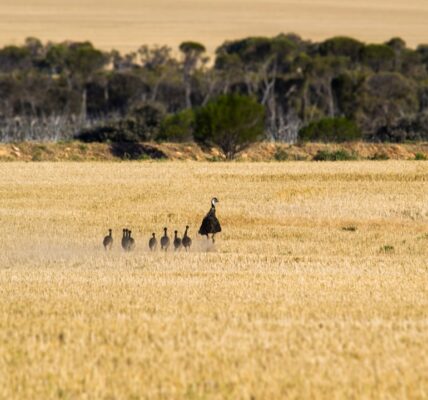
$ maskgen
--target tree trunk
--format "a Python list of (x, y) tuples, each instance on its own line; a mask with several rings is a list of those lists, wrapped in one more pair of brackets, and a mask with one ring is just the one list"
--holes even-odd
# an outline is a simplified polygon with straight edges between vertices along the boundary
[(87, 91), (86, 86), (83, 90), (82, 94), (81, 113), (80, 117), (82, 122), (85, 122), (87, 118)]
[(332, 119), (335, 115), (335, 108), (333, 92), (332, 87), (332, 78), (329, 78), (327, 83), (328, 101), (328, 109), (329, 115)]
[(185, 93), (185, 105), (188, 109), (192, 108), (191, 95), (191, 77), (189, 74), (185, 73), (184, 75)]

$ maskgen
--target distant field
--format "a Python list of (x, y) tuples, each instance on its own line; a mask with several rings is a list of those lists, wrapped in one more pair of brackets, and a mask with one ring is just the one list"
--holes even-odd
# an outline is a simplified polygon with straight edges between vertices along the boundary
[[(272, 163), (137, 162), (117, 163), (0, 163), (0, 399), (87, 398), (91, 399), (200, 398), (260, 399), (299, 398), (425, 398), (428, 391), (428, 243), (427, 162), (383, 161), (377, 162), (313, 163), (302, 162)], [(195, 243), (190, 253), (149, 254), (146, 246), (151, 231), (161, 232), (163, 226), (182, 231), (187, 223)], [(220, 199), (217, 213), (224, 227), (214, 247), (194, 234), (213, 194)], [(119, 250), (120, 232), (124, 226), (132, 228), (138, 246), (134, 253), (124, 254)], [(106, 255), (100, 244), (109, 227), (114, 228), (114, 250)]]
[(0, 7), (0, 44), (20, 43), (28, 36), (35, 36), (47, 40), (91, 40), (97, 45), (106, 49), (116, 48), (125, 51), (134, 50), (144, 43), (168, 44), (175, 47), (183, 40), (194, 39), (205, 43), (211, 52), (226, 39), (240, 38), (250, 35), (275, 35), (281, 32), (295, 32), (309, 39), (317, 40), (336, 35), (349, 35), (367, 41), (384, 41), (394, 36), (401, 36), (412, 46), (428, 41), (428, 31), (425, 24), (428, 19), (428, 2), (424, 0), (377, 0), (373, 1), (365, 0), (233, 0), (179, 0), (93, 0), (89, 2), (82, 0), (2, 0)]

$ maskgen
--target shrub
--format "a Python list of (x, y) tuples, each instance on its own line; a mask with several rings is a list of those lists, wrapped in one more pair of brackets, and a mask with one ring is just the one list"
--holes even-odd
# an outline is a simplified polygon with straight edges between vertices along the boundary
[(37, 150), (33, 152), (32, 157), (32, 161), (42, 161), (42, 152), (39, 150)]
[(341, 150), (334, 151), (324, 150), (319, 150), (312, 160), (316, 161), (343, 161), (356, 160), (356, 156), (350, 153), (343, 149)]
[(141, 140), (141, 138), (135, 130), (135, 126), (134, 121), (130, 120), (128, 121), (118, 121), (108, 122), (105, 124), (83, 130), (75, 136), (76, 139), (87, 143), (92, 142), (133, 142)]
[(79, 146), (78, 147), (81, 152), (86, 153), (88, 149), (88, 146), (85, 144), (79, 144)]
[(342, 142), (358, 140), (362, 138), (361, 132), (357, 125), (352, 121), (344, 117), (340, 117), (338, 118), (324, 118), (318, 121), (310, 123), (309, 125), (301, 129), (299, 133), (299, 138), (304, 141), (338, 142)]
[(211, 156), (213, 157), (209, 157), (207, 160), (207, 161), (212, 162), (220, 162), (224, 161), (224, 159), (218, 156)]
[(389, 46), (381, 44), (370, 44), (365, 46), (364, 46), (361, 52), (361, 58), (363, 63), (367, 65), (375, 71), (378, 72), (381, 70), (387, 70), (392, 69), (395, 55), (393, 50)]
[(390, 245), (385, 245), (380, 248), (380, 252), (385, 253), (390, 253), (394, 251), (394, 246)]
[(276, 161), (285, 161), (289, 159), (289, 155), (288, 154), (285, 150), (281, 148), (277, 148), (275, 152), (274, 157)]
[(415, 158), (413, 159), (423, 161), (427, 160), (427, 158), (425, 154), (421, 153), (416, 153), (415, 156)]
[(387, 154), (383, 153), (374, 153), (376, 154), (369, 158), (370, 160), (379, 161), (389, 160), (389, 156)]
[(135, 106), (124, 119), (108, 121), (103, 124), (83, 130), (74, 137), (84, 142), (134, 142), (151, 140), (157, 137), (160, 125), (165, 113), (162, 106), (152, 103), (143, 103)]
[(177, 142), (187, 142), (192, 140), (193, 136), (194, 114), (192, 110), (188, 109), (179, 113), (167, 116), (163, 120), (160, 125), (160, 131), (157, 139), (168, 141)]
[(395, 124), (387, 126), (382, 126), (372, 135), (367, 138), (370, 140), (375, 141), (401, 143), (407, 141), (424, 141), (428, 140), (428, 113), (419, 113), (411, 116), (406, 116), (398, 120)]
[(264, 125), (265, 111), (264, 107), (251, 97), (234, 94), (220, 96), (208, 103), (207, 105), (196, 110), (195, 115), (195, 127), (194, 136), (197, 141), (207, 144), (214, 144), (219, 146), (223, 151), (228, 159), (232, 159), (235, 154), (242, 150), (262, 136), (264, 129)]
[(357, 231), (357, 227), (350, 225), (352, 226), (346, 226), (342, 227), (343, 232), (344, 231), (353, 232)]

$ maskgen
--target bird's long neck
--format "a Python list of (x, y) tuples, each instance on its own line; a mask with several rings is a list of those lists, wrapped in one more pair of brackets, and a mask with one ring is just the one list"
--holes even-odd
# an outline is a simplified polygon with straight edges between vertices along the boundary
[(177, 238), (177, 232), (175, 232), (174, 235), (175, 238)]
[(187, 226), (185, 229), (184, 236), (187, 237), (188, 230)]

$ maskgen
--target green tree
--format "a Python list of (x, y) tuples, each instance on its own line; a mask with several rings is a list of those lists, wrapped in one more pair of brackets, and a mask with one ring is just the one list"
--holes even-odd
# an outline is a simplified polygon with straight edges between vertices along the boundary
[(228, 159), (232, 159), (235, 154), (242, 150), (262, 136), (264, 131), (264, 127), (265, 111), (264, 107), (251, 97), (234, 94), (220, 96), (210, 101), (207, 105), (196, 110), (195, 115), (195, 131), (194, 135), (196, 140), (203, 143), (209, 143), (217, 145), (222, 149)]
[(141, 93), (147, 89), (140, 77), (128, 72), (126, 73), (115, 73), (108, 77), (108, 102), (109, 106), (113, 112), (118, 112), (124, 116), (130, 108), (138, 101), (141, 99)]
[(178, 75), (179, 70), (177, 61), (172, 57), (172, 49), (167, 46), (153, 46), (151, 47), (144, 45), (139, 48), (138, 53), (139, 54), (142, 67), (140, 74), (145, 82), (150, 86), (150, 101), (156, 101), (161, 87), (166, 82), (174, 78), (175, 75)]
[(407, 114), (413, 114), (417, 112), (419, 108), (418, 94), (415, 82), (398, 73), (384, 72), (370, 76), (359, 89), (357, 95), (356, 119), (366, 133), (372, 133), (377, 131), (379, 127), (385, 126), (389, 127), (395, 124), (398, 119)]
[(336, 100), (337, 105), (338, 109), (338, 115), (343, 115), (350, 119), (352, 119), (354, 116), (356, 105), (357, 98), (356, 93), (357, 89), (364, 79), (360, 77), (358, 73), (344, 72), (333, 79), (332, 83), (332, 87), (333, 95)]
[(406, 44), (404, 40), (398, 37), (394, 37), (385, 43), (385, 45), (386, 45), (392, 49), (394, 53), (394, 70), (397, 71), (401, 71), (402, 65), (402, 56), (405, 51), (406, 51)]
[(60, 74), (66, 78), (70, 90), (75, 90), (81, 92), (81, 107), (80, 114), (82, 121), (86, 120), (87, 112), (87, 86), (93, 79), (95, 74), (103, 70), (110, 60), (110, 55), (97, 49), (89, 42), (65, 42), (58, 44), (48, 43), (46, 54), (46, 64), (50, 69), (52, 74)]
[(203, 58), (202, 56), (206, 49), (203, 45), (197, 42), (187, 41), (180, 44), (179, 49), (183, 53), (184, 57), (183, 64), (183, 77), (185, 85), (185, 99), (187, 108), (192, 108), (192, 101), (191, 97), (192, 93), (192, 76), (198, 67), (200, 63), (205, 64), (208, 60), (208, 58)]
[(383, 71), (391, 71), (394, 66), (395, 54), (394, 50), (390, 47), (386, 45), (378, 44), (371, 44), (364, 47), (361, 52), (361, 59), (363, 63), (369, 66), (372, 70), (376, 72)]
[(28, 48), (24, 47), (12, 46), (6, 46), (0, 50), (0, 72), (12, 72), (18, 70), (29, 69), (31, 66), (31, 54)]
[(428, 44), (422, 44), (418, 46), (416, 50), (419, 56), (421, 61), (425, 66), (428, 70)]
[(319, 45), (319, 52), (322, 56), (326, 56), (347, 57), (353, 62), (359, 61), (361, 51), (365, 45), (359, 41), (352, 38), (342, 36), (338, 36), (326, 40)]
[(194, 112), (190, 109), (186, 109), (178, 113), (166, 116), (162, 122), (160, 126), (160, 131), (158, 139), (167, 141), (176, 142), (188, 142), (193, 140)]

